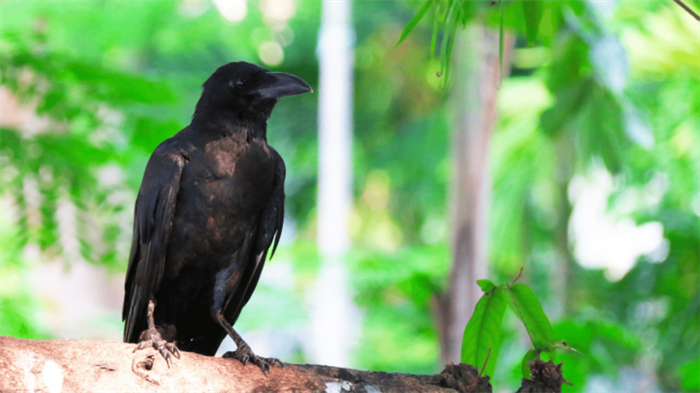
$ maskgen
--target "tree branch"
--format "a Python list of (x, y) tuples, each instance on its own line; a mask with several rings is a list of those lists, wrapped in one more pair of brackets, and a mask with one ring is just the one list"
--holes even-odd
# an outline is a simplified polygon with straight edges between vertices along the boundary
[(696, 13), (680, 0), (674, 0), (675, 4), (676, 3), (697, 20), (700, 21), (700, 16)]
[[(344, 391), (371, 392), (455, 392), (471, 384), (478, 371), (468, 365), (449, 366), (439, 375), (417, 375), (364, 371), (316, 365), (303, 365), (285, 364), (284, 368), (273, 366), (269, 377), (265, 377), (259, 368), (251, 364), (244, 366), (237, 360), (210, 357), (186, 352), (168, 368), (165, 360), (153, 348), (133, 352), (136, 345), (95, 339), (39, 341), (0, 337), (0, 392), (46, 391), (50, 392), (73, 391), (105, 391), (152, 392), (156, 391), (229, 392), (302, 392), (313, 391), (340, 392)], [(479, 384), (483, 391), (491, 391), (487, 376)]]

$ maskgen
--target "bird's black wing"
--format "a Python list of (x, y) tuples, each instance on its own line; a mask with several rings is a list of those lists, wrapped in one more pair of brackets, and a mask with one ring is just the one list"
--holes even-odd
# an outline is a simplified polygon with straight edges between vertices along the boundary
[(153, 293), (157, 291), (163, 276), (166, 254), (181, 176), (187, 158), (176, 142), (170, 139), (158, 146), (148, 162), (135, 207), (134, 227), (132, 244), (125, 284), (125, 293), (122, 316), (125, 321), (124, 342), (138, 342), (140, 332), (146, 328), (146, 316), (148, 303)]
[(279, 242), (283, 225), (285, 196), (284, 191), (284, 183), (286, 175), (286, 169), (285, 164), (280, 155), (273, 149), (269, 147), (275, 158), (275, 173), (273, 183), (273, 190), (271, 198), (261, 215), (257, 228), (256, 238), (244, 273), (238, 286), (227, 306), (225, 312), (226, 319), (233, 325), (239, 316), (242, 309), (248, 301), (257, 285), (269, 250), (272, 245), (271, 258), (274, 253)]

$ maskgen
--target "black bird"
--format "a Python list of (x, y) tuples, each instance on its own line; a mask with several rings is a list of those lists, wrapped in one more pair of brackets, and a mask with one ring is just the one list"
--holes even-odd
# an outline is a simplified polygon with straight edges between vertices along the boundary
[(270, 246), (273, 255), (283, 226), (285, 165), (279, 154), (267, 144), (266, 130), (267, 120), (279, 98), (312, 91), (307, 83), (294, 75), (272, 72), (249, 63), (237, 62), (223, 65), (205, 82), (190, 125), (159, 145), (148, 162), (135, 207), (134, 232), (125, 285), (123, 316), (125, 323), (124, 342), (140, 343), (135, 350), (152, 345), (160, 352), (170, 367), (172, 355), (179, 358), (179, 349), (213, 356), (227, 333), (235, 341), (237, 350), (224, 356), (238, 359), (245, 365), (249, 359), (268, 375), (270, 363), (280, 363), (278, 359), (258, 357), (232, 327), (257, 285)]

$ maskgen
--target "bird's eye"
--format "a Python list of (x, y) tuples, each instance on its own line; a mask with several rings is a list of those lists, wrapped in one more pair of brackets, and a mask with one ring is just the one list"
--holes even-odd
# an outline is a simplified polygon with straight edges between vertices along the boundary
[(239, 79), (230, 82), (231, 87), (234, 87), (240, 89), (245, 89), (248, 87), (249, 83), (247, 79), (243, 78), (239, 78)]

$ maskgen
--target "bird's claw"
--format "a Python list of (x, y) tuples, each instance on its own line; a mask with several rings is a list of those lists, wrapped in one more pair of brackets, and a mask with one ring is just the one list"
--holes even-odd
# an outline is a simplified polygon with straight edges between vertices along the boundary
[(175, 358), (180, 359), (180, 353), (178, 348), (177, 347), (175, 342), (171, 343), (166, 343), (165, 347), (166, 347), (169, 352), (173, 354)]
[(148, 347), (152, 347), (157, 350), (165, 359), (169, 369), (172, 365), (172, 359), (173, 355), (175, 358), (180, 359), (180, 354), (179, 350), (174, 342), (170, 343), (160, 337), (155, 336), (151, 336), (151, 338), (147, 340), (141, 341), (137, 346), (132, 352), (133, 354), (138, 350), (144, 349)]
[(280, 368), (284, 368), (284, 365), (279, 359), (270, 357), (269, 358), (265, 358), (265, 359), (269, 364), (273, 366), (275, 365), (279, 365)]
[(284, 367), (283, 363), (279, 359), (275, 358), (264, 358), (255, 356), (255, 358), (251, 360), (261, 369), (266, 376), (269, 376), (270, 370), (270, 366), (277, 364), (282, 368)]
[(244, 354), (240, 354), (236, 351), (237, 352), (228, 352), (228, 353), (224, 355), (224, 357), (229, 358), (236, 359), (238, 360), (245, 366), (249, 360), (250, 359), (248, 355)]
[(256, 358), (258, 359), (253, 359), (253, 361), (261, 370), (266, 377), (269, 376), (269, 370), (270, 368), (268, 363), (262, 358)]
[[(244, 366), (246, 365), (250, 358), (247, 353), (247, 352), (240, 349), (239, 349), (234, 352), (232, 351), (227, 352), (223, 355), (221, 356), (224, 358), (235, 359), (240, 361), (243, 365)], [(253, 352), (248, 349), (248, 351)]]
[(245, 367), (249, 361), (259, 367), (265, 376), (269, 376), (270, 370), (270, 365), (279, 365), (280, 367), (284, 367), (283, 363), (279, 359), (275, 358), (266, 358), (260, 357), (254, 354), (250, 348), (245, 347), (237, 349), (235, 352), (228, 352), (223, 355), (224, 358), (238, 359)]
[(165, 346), (161, 344), (158, 348), (158, 350), (163, 357), (166, 361), (168, 368), (171, 368), (172, 362), (172, 356), (171, 354)]

